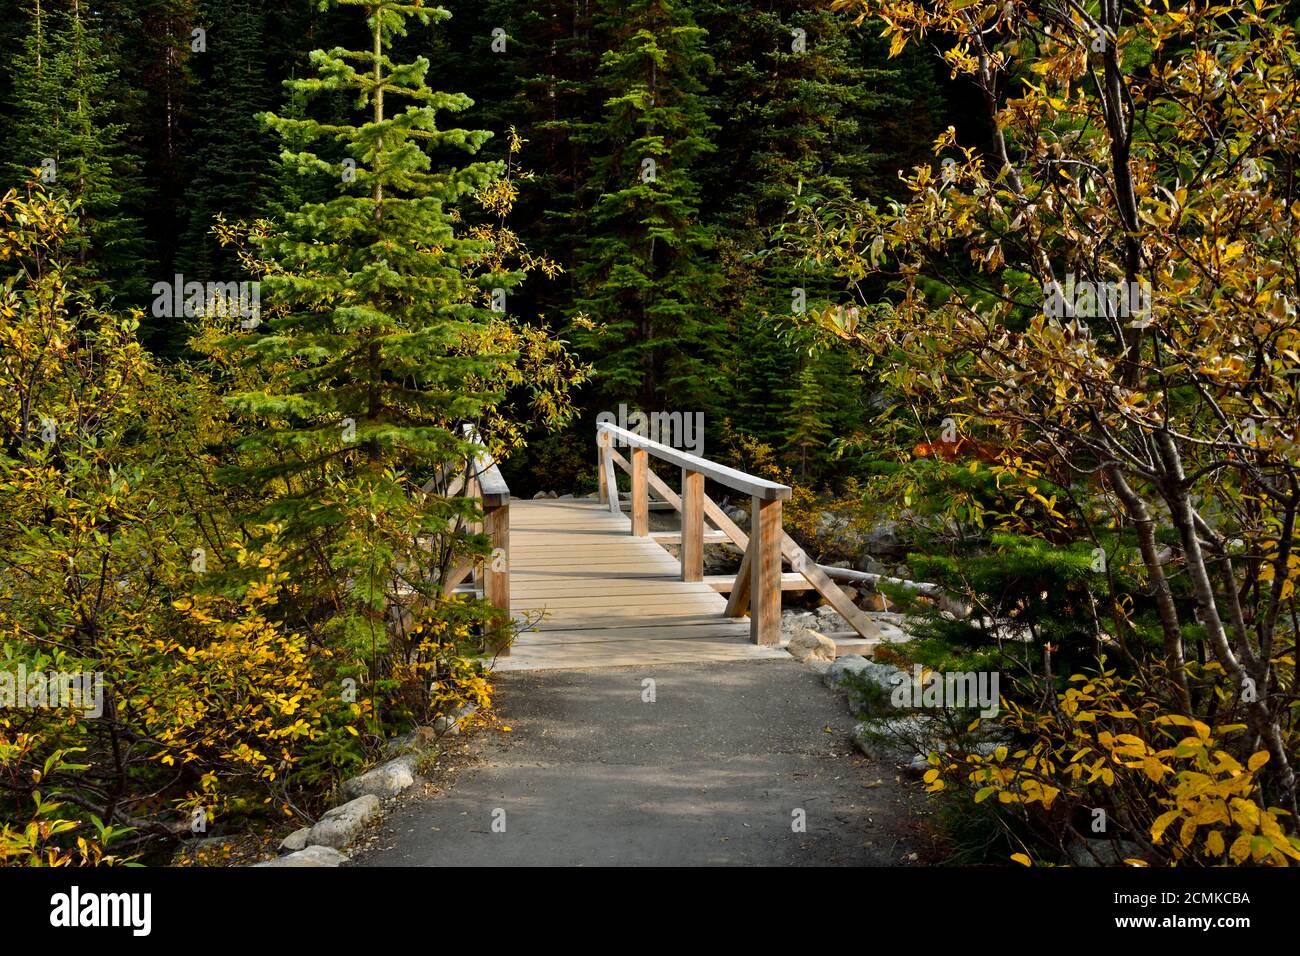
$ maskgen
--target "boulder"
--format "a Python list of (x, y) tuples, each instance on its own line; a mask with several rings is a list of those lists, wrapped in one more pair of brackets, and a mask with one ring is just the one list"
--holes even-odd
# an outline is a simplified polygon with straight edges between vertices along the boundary
[(903, 542), (898, 532), (899, 524), (893, 521), (882, 521), (873, 526), (858, 537), (862, 549), (872, 554), (900, 554), (904, 549)]
[(836, 657), (836, 645), (832, 640), (820, 633), (808, 628), (803, 628), (794, 635), (787, 646), (789, 653), (798, 660), (802, 662), (814, 661), (834, 661)]
[[(379, 813), (381, 801), (375, 794), (366, 794), (329, 810), (311, 830), (309, 844), (342, 849), (358, 837), (365, 826)], [(323, 865), (319, 864), (302, 864), (307, 865)]]
[(949, 616), (952, 620), (964, 621), (972, 615), (972, 607), (968, 604), (947, 594), (941, 594), (938, 600), (938, 606), (942, 614)]
[(407, 755), (396, 758), (357, 776), (344, 781), (340, 789), (344, 798), (350, 800), (369, 794), (382, 798), (393, 796), (413, 785), (415, 778), (414, 772), (417, 756)]
[(460, 734), (465, 719), (477, 712), (477, 707), (473, 705), (464, 705), (449, 715), (440, 716), (434, 720), (433, 730), (440, 735), (447, 734), (455, 736)]
[(908, 763), (909, 769), (927, 762), (926, 753), (932, 750), (947, 750), (945, 742), (936, 734), (934, 722), (914, 715), (897, 715), (870, 719), (856, 724), (853, 734), (853, 745), (865, 756), (874, 759)]
[(1087, 840), (1079, 839), (1070, 843), (1067, 848), (1070, 864), (1077, 867), (1124, 866), (1126, 859), (1143, 858), (1144, 851), (1140, 845), (1132, 841), (1120, 839), (1116, 840)]
[(533, 496), (533, 500), (544, 499), (548, 497), (545, 491), (537, 491)]
[(311, 831), (311, 827), (306, 827), (295, 831), (287, 836), (279, 845), (279, 849), (283, 852), (288, 853), (300, 851), (306, 848), (309, 844), (309, 838)]
[(423, 752), (436, 744), (438, 735), (434, 728), (429, 726), (420, 726), (410, 732), (388, 741), (384, 746), (384, 752), (387, 757), (395, 757)]
[(892, 665), (878, 663), (860, 655), (853, 654), (840, 657), (828, 671), (825, 680), (827, 686), (834, 688), (843, 687), (848, 674), (866, 681), (883, 691), (892, 691), (899, 681), (907, 678), (906, 672)]
[(259, 867), (336, 867), (348, 860), (348, 856), (331, 847), (319, 845), (312, 845), (273, 860), (255, 864)]
[(884, 594), (875, 591), (865, 593), (862, 600), (862, 607), (866, 610), (876, 612), (885, 612), (890, 610), (890, 605), (887, 598)]

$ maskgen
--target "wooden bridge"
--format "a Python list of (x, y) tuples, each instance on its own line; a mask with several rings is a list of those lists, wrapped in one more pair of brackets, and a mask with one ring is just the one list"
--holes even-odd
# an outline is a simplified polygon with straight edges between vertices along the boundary
[[(483, 456), (464, 487), (467, 494), (481, 499), (484, 531), (492, 537), (493, 559), (465, 574), (474, 576), (470, 587), (510, 614), (523, 630), (497, 661), (497, 670), (564, 668), (784, 657), (780, 628), (782, 591), (813, 588), (840, 613), (854, 631), (835, 637), (842, 652), (866, 650), (880, 639), (876, 625), (782, 529), (782, 502), (790, 498), (791, 488), (685, 453), (608, 423), (597, 427), (599, 496), (586, 499), (513, 500), (496, 466)], [(737, 574), (706, 577), (703, 572), (704, 544), (729, 541), (744, 553)], [(750, 498), (750, 531), (746, 534), (705, 492), (706, 480)], [(676, 511), (681, 518), (679, 531), (655, 533), (649, 531), (650, 508)], [(676, 491), (650, 469), (651, 457), (681, 470), (680, 488)], [(629, 476), (630, 492), (626, 501), (618, 492), (615, 465)], [(669, 554), (664, 545), (678, 545), (679, 557)]]

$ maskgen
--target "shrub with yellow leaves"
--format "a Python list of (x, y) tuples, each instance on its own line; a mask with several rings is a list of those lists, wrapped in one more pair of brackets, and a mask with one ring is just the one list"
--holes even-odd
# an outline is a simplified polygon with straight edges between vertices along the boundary
[(1104, 668), (1091, 675), (1073, 674), (1062, 694), (1041, 708), (1010, 703), (1001, 725), (1028, 744), (998, 747), (989, 753), (932, 754), (925, 779), (932, 794), (952, 789), (969, 792), (975, 804), (992, 800), (996, 817), (1024, 850), (1012, 856), (1020, 863), (1050, 862), (1047, 846), (1067, 855), (1070, 844), (1098, 837), (1137, 845), (1141, 850), (1125, 860), (1132, 865), (1212, 865), (1249, 863), (1285, 866), (1300, 859), (1300, 839), (1286, 832), (1288, 811), (1265, 803), (1259, 775), (1270, 758), (1241, 722), (1212, 726), (1196, 718), (1163, 712), (1145, 680)]

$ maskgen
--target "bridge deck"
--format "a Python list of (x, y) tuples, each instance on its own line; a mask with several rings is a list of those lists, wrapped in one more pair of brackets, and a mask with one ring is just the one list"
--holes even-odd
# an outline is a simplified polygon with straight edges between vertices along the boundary
[(529, 621), (532, 627), (519, 635), (508, 656), (497, 659), (497, 670), (526, 670), (791, 657), (781, 647), (762, 647), (751, 643), (748, 618), (728, 619), (722, 616), (727, 601), (708, 584), (681, 582), (679, 561), (651, 539), (631, 536), (628, 516), (612, 513), (595, 499), (543, 499), (510, 501), (510, 599), (512, 616)]

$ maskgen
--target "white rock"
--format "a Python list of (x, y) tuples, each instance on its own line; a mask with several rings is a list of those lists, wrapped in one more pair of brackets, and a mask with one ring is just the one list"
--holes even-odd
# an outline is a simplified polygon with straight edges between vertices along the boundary
[(364, 773), (345, 781), (340, 788), (344, 799), (352, 800), (367, 794), (372, 794), (382, 798), (393, 796), (414, 784), (414, 770), (417, 759), (414, 755), (406, 755), (389, 761)]
[(421, 752), (433, 746), (436, 742), (437, 734), (433, 727), (421, 726), (408, 733), (392, 739), (385, 744), (384, 749), (385, 755), (391, 758)]
[(348, 856), (329, 846), (311, 845), (301, 850), (290, 853), (277, 859), (256, 864), (259, 867), (336, 867), (348, 860)]
[(296, 852), (305, 849), (309, 844), (309, 838), (311, 831), (311, 827), (305, 827), (291, 833), (280, 843), (279, 848), (285, 852)]
[(358, 836), (367, 823), (379, 813), (381, 801), (379, 797), (373, 794), (366, 794), (328, 811), (312, 829), (308, 843), (338, 849), (344, 848)]
[(909, 768), (916, 766), (916, 756), (924, 763), (926, 756), (918, 754), (918, 750), (945, 750), (944, 741), (936, 738), (935, 731), (930, 722), (915, 716), (901, 716), (867, 720), (856, 725), (853, 734), (854, 746), (862, 753), (870, 758), (909, 763)]
[(466, 705), (459, 708), (450, 715), (441, 716), (435, 719), (433, 729), (440, 735), (444, 734), (457, 735), (461, 732), (464, 722), (467, 718), (477, 712), (477, 707), (473, 705)]
[(812, 661), (834, 661), (836, 656), (836, 646), (834, 642), (822, 634), (809, 628), (803, 628), (794, 635), (787, 646), (789, 653), (798, 660), (803, 662)]

